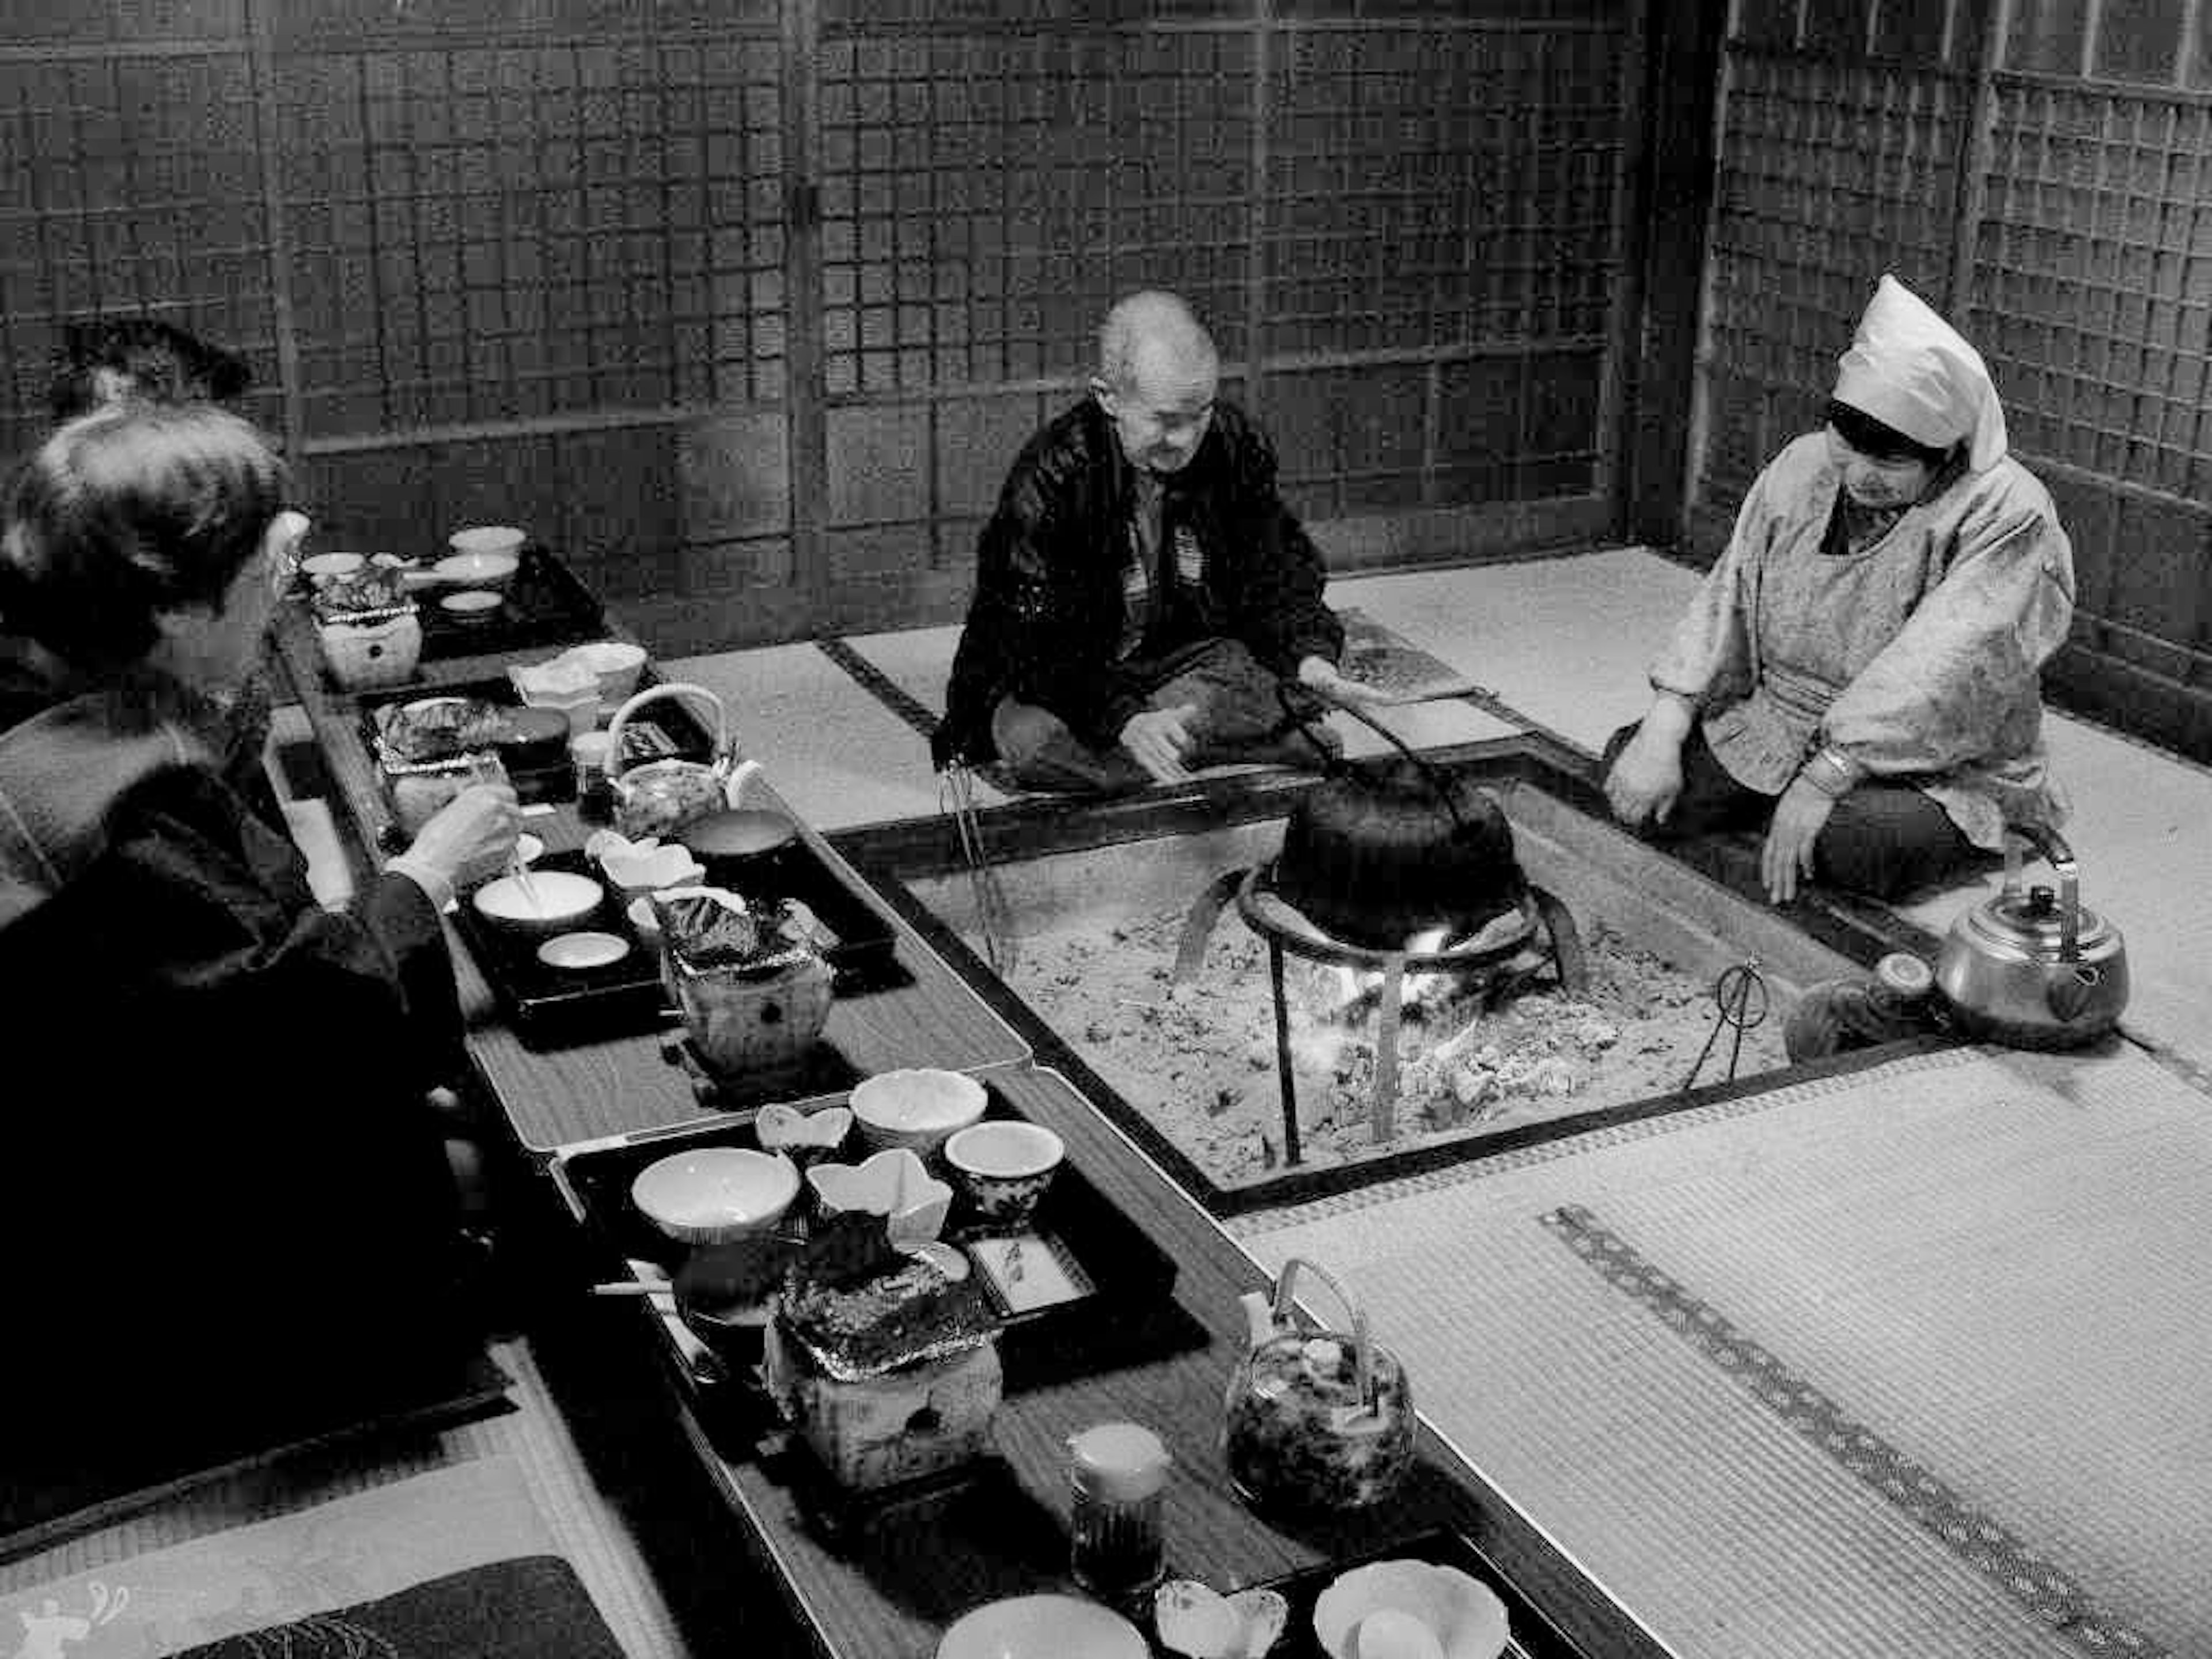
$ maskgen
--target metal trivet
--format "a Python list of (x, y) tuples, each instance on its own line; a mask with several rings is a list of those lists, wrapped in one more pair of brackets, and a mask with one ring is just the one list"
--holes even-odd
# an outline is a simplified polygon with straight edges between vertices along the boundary
[(1770, 1012), (1771, 999), (1756, 957), (1749, 957), (1722, 971), (1716, 980), (1711, 994), (1716, 1006), (1716, 1019), (1680, 1090), (1686, 1093), (1694, 1085), (1724, 1026), (1734, 1029), (1725, 1081), (1733, 1081), (1736, 1076), (1744, 1033), (1763, 1023)]
[[(1185, 983), (1197, 972), (1216, 918), (1232, 896), (1243, 921), (1267, 942), (1286, 1164), (1303, 1161), (1284, 968), (1286, 955), (1353, 970), (1382, 974), (1370, 1125), (1378, 1145), (1393, 1137), (1399, 1081), (1398, 1047), (1406, 978), (1409, 972), (1484, 979), (1493, 999), (1510, 994), (1548, 965), (1564, 990), (1577, 994), (1587, 983), (1587, 963), (1578, 933), (1565, 907), (1546, 890), (1532, 885), (1522, 909), (1522, 924), (1510, 937), (1486, 947), (1420, 952), (1371, 949), (1342, 941), (1323, 933), (1272, 891), (1272, 866), (1229, 871), (1215, 879), (1194, 902), (1183, 927), (1173, 978)], [(1545, 953), (1522, 971), (1508, 975), (1507, 965), (1523, 955), (1540, 924), (1545, 934)]]

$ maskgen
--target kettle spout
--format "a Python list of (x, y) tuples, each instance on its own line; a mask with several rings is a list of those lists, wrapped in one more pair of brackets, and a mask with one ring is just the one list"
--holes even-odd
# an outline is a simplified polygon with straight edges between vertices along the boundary
[(2080, 1019), (2098, 1000), (2104, 977), (2102, 969), (2094, 963), (2081, 963), (2052, 979), (2046, 989), (2045, 1001), (2054, 1017), (2069, 1023)]

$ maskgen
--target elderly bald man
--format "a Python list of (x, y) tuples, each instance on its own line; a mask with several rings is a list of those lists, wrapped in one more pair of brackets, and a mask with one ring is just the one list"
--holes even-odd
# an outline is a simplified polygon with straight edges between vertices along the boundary
[(1204, 767), (1245, 761), (1316, 766), (1337, 752), (1334, 737), (1316, 723), (1311, 735), (1288, 717), (1277, 687), (1290, 678), (1347, 699), (1361, 693), (1336, 671), (1344, 629), (1322, 599), (1327, 576), (1318, 551), (1277, 494), (1273, 450), (1251, 419), (1218, 397), (1219, 357), (1210, 335), (1182, 299), (1148, 290), (1117, 302), (1101, 327), (1099, 366), (1087, 397), (1037, 432), (1015, 461), (980, 544), (977, 582), (951, 677), (946, 718), (931, 741), (936, 764), (1000, 763), (1024, 787), (1113, 793), (1179, 781)]

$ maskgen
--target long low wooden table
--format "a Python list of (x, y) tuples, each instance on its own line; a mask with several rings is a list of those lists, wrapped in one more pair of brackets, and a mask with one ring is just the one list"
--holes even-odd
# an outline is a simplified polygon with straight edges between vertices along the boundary
[[(1061, 1135), (1072, 1164), (1174, 1259), (1173, 1340), (1083, 1375), (1010, 1390), (994, 1424), (998, 1455), (992, 1480), (951, 1489), (924, 1509), (886, 1512), (878, 1523), (825, 1534), (782, 1462), (721, 1444), (672, 1382), (670, 1399), (703, 1466), (785, 1599), (829, 1659), (928, 1659), (945, 1628), (966, 1610), (999, 1596), (1066, 1588), (1066, 1437), (1100, 1420), (1139, 1420), (1160, 1433), (1176, 1458), (1165, 1521), (1171, 1571), (1226, 1589), (1399, 1548), (1440, 1527), (1460, 1533), (1540, 1607), (1552, 1632), (1516, 1631), (1538, 1650), (1640, 1659), (1665, 1650), (1585, 1578), (1550, 1540), (1424, 1428), (1422, 1463), (1403, 1491), (1377, 1508), (1285, 1525), (1256, 1516), (1232, 1491), (1218, 1444), (1228, 1378), (1248, 1346), (1240, 1297), (1267, 1279), (1219, 1227), (1063, 1076), (1034, 1063), (1020, 1037), (811, 827), (801, 826), (813, 850), (868, 894), (893, 927), (906, 984), (838, 1004), (830, 1031), (863, 1071), (921, 1064), (981, 1071), (1018, 1110)], [(544, 1160), (574, 1145), (708, 1121), (712, 1115), (652, 1034), (534, 1049), (504, 1024), (483, 979), (456, 939), (456, 967), (474, 1023), (469, 1045), (477, 1068), (521, 1146)], [(331, 805), (363, 869), (374, 868), (389, 810), (352, 701), (324, 685), (312, 632), (295, 619), (279, 635), (279, 654), (313, 726), (337, 796)], [(552, 848), (578, 844), (585, 828), (566, 806), (532, 824)], [(639, 1341), (658, 1343), (652, 1308), (632, 1304)], [(445, 684), (484, 677), (484, 665), (448, 665)], [(1413, 1377), (1414, 1393), (1455, 1387), (1455, 1378)]]

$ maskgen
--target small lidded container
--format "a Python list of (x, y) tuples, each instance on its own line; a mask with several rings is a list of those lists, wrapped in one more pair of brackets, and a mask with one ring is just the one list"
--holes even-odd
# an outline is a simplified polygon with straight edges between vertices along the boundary
[(614, 798), (606, 768), (611, 748), (611, 738), (602, 729), (576, 733), (569, 738), (568, 747), (574, 768), (575, 791), (579, 812), (587, 822), (604, 824), (611, 821), (614, 811)]
[(1163, 1504), (1171, 1456), (1156, 1434), (1138, 1424), (1121, 1422), (1097, 1425), (1070, 1437), (1070, 1477), (1073, 1493), (1071, 1571), (1078, 1587), (1094, 1597), (1109, 1602), (1144, 1595), (1164, 1577)]

